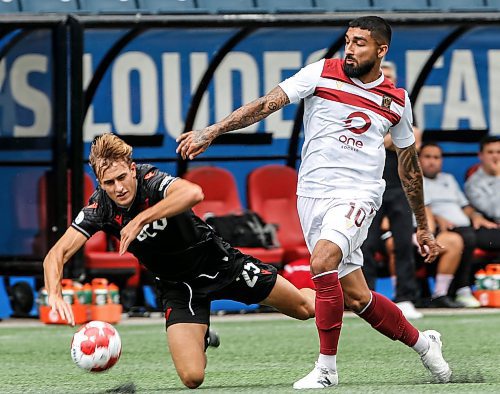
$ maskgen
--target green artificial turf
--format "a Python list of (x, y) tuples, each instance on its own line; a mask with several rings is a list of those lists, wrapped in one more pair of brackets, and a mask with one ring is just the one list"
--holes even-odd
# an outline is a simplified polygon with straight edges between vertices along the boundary
[[(453, 383), (445, 385), (429, 384), (430, 378), (415, 352), (400, 343), (391, 341), (370, 328), (368, 324), (356, 317), (345, 317), (339, 349), (338, 360), (340, 387), (326, 390), (341, 393), (463, 393), (500, 392), (500, 313), (451, 316), (429, 316), (417, 322), (416, 326), (422, 330), (433, 328), (443, 333), (444, 352), (454, 372)], [(71, 360), (69, 349), (73, 328), (57, 326), (21, 327), (0, 327), (0, 393), (97, 393), (112, 392), (163, 393), (184, 390), (174, 370), (166, 344), (163, 324), (159, 322), (153, 324), (137, 325), (116, 325), (122, 338), (122, 356), (117, 365), (106, 373), (88, 373), (76, 367)], [(288, 319), (261, 320), (249, 315), (238, 321), (216, 321), (212, 325), (221, 335), (221, 347), (208, 350), (208, 364), (205, 382), (199, 390), (212, 393), (252, 392), (259, 393), (293, 392), (292, 383), (309, 372), (317, 356), (318, 341), (314, 321), (301, 322)]]

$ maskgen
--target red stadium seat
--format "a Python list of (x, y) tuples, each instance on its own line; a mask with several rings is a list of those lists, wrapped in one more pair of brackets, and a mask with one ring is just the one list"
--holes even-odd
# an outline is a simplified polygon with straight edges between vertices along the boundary
[(242, 208), (234, 177), (229, 171), (221, 168), (204, 166), (193, 169), (186, 173), (184, 177), (185, 179), (202, 187), (204, 195), (204, 200), (192, 208), (196, 215), (202, 218), (208, 213), (218, 216), (225, 215), (232, 213), (242, 213)]
[(465, 181), (480, 168), (481, 164), (482, 163), (477, 163), (469, 167), (466, 171), (464, 179)]
[(297, 198), (296, 194), (297, 176), (297, 172), (293, 169), (289, 167), (281, 165), (266, 165), (251, 172), (248, 178), (248, 197), (249, 207), (260, 215), (266, 222), (278, 225), (278, 237), (282, 247), (285, 249), (284, 261), (285, 263), (296, 260), (310, 257), (303, 235), (297, 211)]
[[(204, 200), (192, 208), (195, 214), (201, 218), (205, 218), (208, 213), (219, 216), (230, 214), (237, 214), (243, 211), (237, 188), (236, 182), (233, 175), (229, 171), (217, 167), (206, 166), (196, 168), (187, 172), (183, 178), (202, 187), (204, 195)], [(266, 249), (264, 248), (252, 248), (240, 247), (239, 250), (256, 258), (266, 263), (280, 265), (283, 260), (283, 248)]]

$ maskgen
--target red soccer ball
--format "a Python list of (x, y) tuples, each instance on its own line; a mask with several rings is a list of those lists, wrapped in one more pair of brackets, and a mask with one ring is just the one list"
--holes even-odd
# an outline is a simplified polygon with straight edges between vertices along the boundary
[(105, 322), (99, 321), (92, 321), (80, 327), (73, 337), (71, 344), (71, 356), (76, 365), (83, 369), (92, 372), (101, 372), (107, 370), (117, 363), (121, 354), (121, 339), (116, 329), (111, 325)]

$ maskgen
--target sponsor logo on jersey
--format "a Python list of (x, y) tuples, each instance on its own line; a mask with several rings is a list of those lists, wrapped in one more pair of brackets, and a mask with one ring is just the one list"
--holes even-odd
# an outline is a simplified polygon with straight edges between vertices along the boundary
[(155, 175), (155, 172), (153, 171), (148, 172), (144, 177), (144, 180), (147, 180), (151, 178)]
[[(344, 120), (345, 128), (351, 132), (356, 135), (360, 135), (364, 133), (368, 130), (371, 125), (371, 121), (370, 117), (366, 114), (360, 111), (356, 111), (348, 115), (346, 119)], [(348, 136), (343, 134), (339, 137), (339, 141), (344, 145), (340, 148), (344, 149), (351, 150), (356, 152), (363, 148), (364, 145), (362, 141), (358, 139), (353, 136)], [(353, 125), (353, 121), (355, 118), (358, 125)], [(360, 118), (363, 122), (358, 122)]]

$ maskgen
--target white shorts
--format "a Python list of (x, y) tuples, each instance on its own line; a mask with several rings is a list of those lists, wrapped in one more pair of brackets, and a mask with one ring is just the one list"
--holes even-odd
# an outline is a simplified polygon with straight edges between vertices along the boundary
[(311, 198), (298, 196), (297, 204), (299, 217), (308, 249), (312, 253), (317, 242), (321, 239), (327, 240), (334, 243), (340, 247), (343, 257), (338, 269), (339, 278), (347, 275), (363, 265), (363, 256), (361, 250), (361, 246), (367, 236), (369, 227), (376, 213), (375, 205), (371, 201), (361, 200), (354, 200), (326, 198)]

